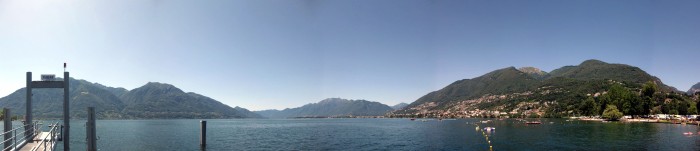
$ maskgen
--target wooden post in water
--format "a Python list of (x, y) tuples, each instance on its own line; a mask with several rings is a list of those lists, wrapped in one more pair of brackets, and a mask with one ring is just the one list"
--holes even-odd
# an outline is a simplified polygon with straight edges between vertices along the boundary
[(202, 149), (206, 148), (206, 121), (203, 120), (201, 121), (200, 122), (201, 127), (200, 132), (200, 146)]
[(95, 111), (94, 107), (88, 107), (88, 120), (86, 124), (87, 129), (86, 127), (87, 133), (86, 131), (87, 137), (87, 150), (90, 151), (97, 151), (96, 146), (96, 132)]
[(6, 108), (3, 108), (4, 122), (4, 133), (5, 131), (4, 140), (4, 148), (8, 149), (5, 151), (7, 151), (11, 150), (10, 146), (12, 146), (12, 141), (9, 141), (13, 135), (11, 133), (7, 133), (12, 130), (12, 125), (11, 120), (10, 109)]

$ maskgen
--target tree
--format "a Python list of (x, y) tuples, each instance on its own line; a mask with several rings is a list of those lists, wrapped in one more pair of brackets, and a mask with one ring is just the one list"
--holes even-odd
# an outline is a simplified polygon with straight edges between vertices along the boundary
[(662, 106), (655, 106), (657, 107), (653, 107), (651, 111), (651, 114), (662, 114), (663, 113), (661, 107)]
[(623, 117), (623, 113), (620, 112), (615, 105), (608, 105), (604, 111), (602, 116), (604, 119), (611, 120), (617, 120)]
[(688, 115), (689, 107), (690, 102), (689, 104), (689, 102), (684, 100), (680, 100), (678, 106), (677, 111), (678, 109), (679, 115)]
[(649, 115), (653, 107), (653, 102), (651, 97), (646, 96), (642, 96), (640, 104), (640, 114), (643, 115)]
[(605, 98), (607, 98), (609, 102), (608, 104), (611, 104), (616, 106), (617, 107), (621, 107), (620, 109), (624, 114), (629, 115), (639, 115), (641, 112), (641, 105), (638, 100), (638, 97), (631, 91), (627, 88), (624, 87), (620, 84), (613, 84), (609, 89), (608, 93), (607, 93)]
[(654, 93), (658, 91), (658, 87), (655, 82), (651, 81), (647, 81), (643, 86), (642, 91), (642, 95), (644, 96), (651, 97), (655, 94)]
[(599, 112), (600, 107), (592, 97), (588, 97), (583, 103), (583, 104), (581, 108), (581, 112), (582, 110), (583, 114), (589, 116), (600, 115)]
[(688, 114), (690, 115), (694, 115), (698, 114), (697, 107), (696, 105), (698, 104), (695, 102), (690, 102), (690, 108), (688, 110)]
[(679, 114), (678, 110), (674, 109), (670, 110), (668, 114), (674, 115), (678, 115)]

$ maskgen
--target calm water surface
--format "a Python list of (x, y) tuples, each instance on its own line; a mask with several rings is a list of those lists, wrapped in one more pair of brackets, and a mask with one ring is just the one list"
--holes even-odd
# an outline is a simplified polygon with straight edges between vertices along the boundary
[[(236, 119), (232, 120), (208, 120), (208, 141), (207, 150), (489, 150), (489, 145), (481, 131), (475, 130), (474, 123), (485, 119), (434, 120), (420, 121), (411, 121), (407, 119)], [(542, 119), (543, 125), (526, 125), (518, 120), (506, 119), (484, 124), (478, 123), (482, 128), (488, 126), (496, 127), (496, 131), (488, 134), (494, 150), (674, 150), (700, 150), (700, 136), (698, 127), (693, 125), (682, 125), (639, 123), (609, 123), (574, 121), (565, 121), (565, 119)], [(199, 120), (97, 120), (97, 126), (99, 150), (200, 150), (198, 144)], [(71, 150), (85, 150), (85, 132), (84, 121), (75, 120), (71, 126)], [(689, 131), (696, 135), (688, 136), (681, 134)], [(62, 150), (62, 143), (56, 147)]]

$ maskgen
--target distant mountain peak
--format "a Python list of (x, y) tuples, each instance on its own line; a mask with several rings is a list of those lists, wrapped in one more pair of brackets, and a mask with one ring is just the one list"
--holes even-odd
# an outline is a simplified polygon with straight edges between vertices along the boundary
[(153, 82), (148, 82), (147, 84), (141, 87), (137, 88), (138, 89), (146, 89), (155, 90), (159, 90), (163, 92), (173, 92), (186, 93), (173, 85), (165, 83)]
[(601, 60), (594, 59), (591, 59), (587, 60), (581, 63), (579, 66), (587, 66), (600, 65), (604, 65), (609, 64), (609, 63), (601, 61)]
[(339, 98), (326, 98), (328, 99), (324, 99), (318, 103), (324, 103), (339, 102), (350, 101), (350, 100)]
[(394, 110), (391, 107), (381, 103), (364, 100), (353, 100), (338, 98), (328, 98), (316, 103), (310, 103), (300, 107), (293, 108), (289, 108), (282, 110), (268, 110), (256, 111), (254, 112), (266, 117), (273, 118), (305, 117), (325, 117), (348, 116), (379, 116)]
[(692, 94), (691, 95), (695, 93), (700, 92), (700, 82), (697, 83), (690, 88), (687, 92), (688, 94)]
[(398, 110), (403, 108), (409, 105), (409, 104), (402, 102), (400, 103), (399, 103), (395, 105), (391, 106), (394, 110)]
[(173, 85), (165, 83), (155, 82), (147, 82), (149, 83), (145, 84), (145, 86), (151, 86), (166, 87), (174, 87)]
[(519, 71), (530, 74), (543, 75), (544, 75), (547, 73), (538, 68), (532, 67), (522, 67), (517, 69), (519, 70)]

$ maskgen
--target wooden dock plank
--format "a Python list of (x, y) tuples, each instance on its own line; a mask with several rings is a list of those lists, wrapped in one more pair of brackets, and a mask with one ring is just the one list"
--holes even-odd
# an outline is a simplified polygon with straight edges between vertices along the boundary
[[(39, 144), (41, 143), (41, 139), (46, 138), (47, 138), (47, 141), (52, 139), (54, 139), (49, 137), (50, 133), (48, 132), (41, 132), (35, 136), (31, 141), (27, 142), (28, 143), (19, 150), (22, 151), (31, 151), (33, 148), (38, 147), (37, 151), (42, 151), (44, 150), (44, 146), (43, 143), (40, 147)], [(46, 144), (47, 149), (45, 150), (51, 150), (50, 145), (52, 144)], [(47, 142), (45, 143), (49, 143), (51, 142)]]

